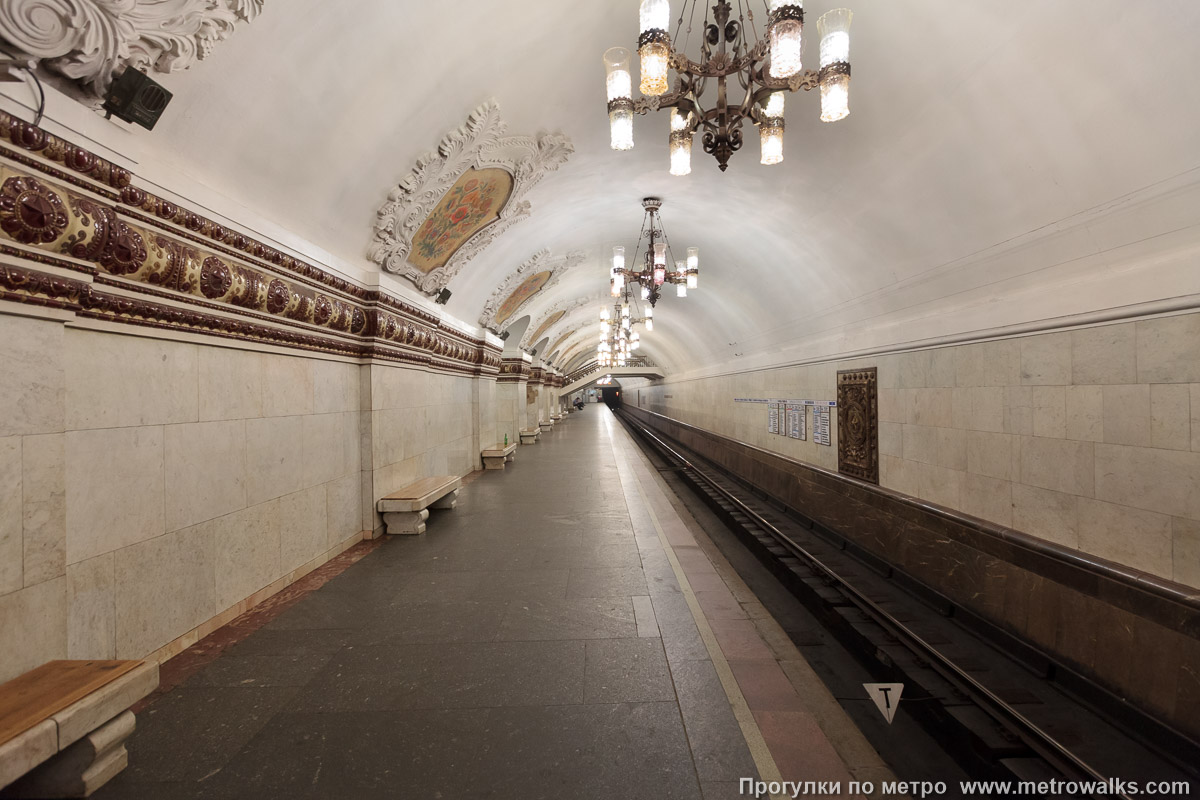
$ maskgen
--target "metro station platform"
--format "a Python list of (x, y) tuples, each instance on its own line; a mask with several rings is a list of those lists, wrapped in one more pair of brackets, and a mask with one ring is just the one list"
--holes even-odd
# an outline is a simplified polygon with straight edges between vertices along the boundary
[(851, 781), (887, 781), (891, 774), (777, 624), (736, 574), (605, 406), (591, 405), (561, 422), (535, 446), (523, 447), (507, 470), (476, 473), (466, 481), (456, 510), (434, 512), (425, 535), (367, 541), (163, 665), (163, 686), (139, 712), (127, 769), (94, 796), (103, 800), (123, 798), (680, 798), (712, 800), (745, 796), (742, 781), (839, 782), (845, 796)]

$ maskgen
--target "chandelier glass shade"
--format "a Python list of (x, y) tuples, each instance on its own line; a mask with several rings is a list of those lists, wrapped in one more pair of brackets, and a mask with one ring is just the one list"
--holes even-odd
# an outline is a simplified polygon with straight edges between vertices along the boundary
[[(685, 0), (673, 40), (669, 32), (671, 14), (669, 0), (641, 0), (638, 47), (641, 97), (633, 99), (629, 50), (617, 47), (604, 53), (607, 78), (611, 147), (620, 151), (633, 148), (633, 115), (671, 108), (670, 174), (689, 175), (693, 134), (700, 132), (704, 151), (715, 157), (722, 172), (727, 169), (729, 157), (743, 146), (743, 123), (759, 125), (763, 164), (777, 164), (783, 160), (783, 93), (820, 88), (822, 121), (838, 121), (849, 115), (849, 30), (853, 13), (843, 8), (829, 11), (816, 21), (820, 40), (820, 70), (802, 70), (804, 17), (803, 0), (767, 0), (768, 24), (764, 38), (754, 28), (754, 13), (743, 6), (752, 0), (737, 0), (737, 18), (733, 19), (734, 7), (728, 0), (718, 0), (705, 15), (698, 62), (685, 53), (690, 36), (679, 41), (684, 18), (694, 19), (698, 0)], [(745, 90), (740, 103), (728, 93), (735, 82)], [(673, 88), (668, 79), (672, 69), (677, 75)], [(706, 92), (715, 81), (715, 92)]]

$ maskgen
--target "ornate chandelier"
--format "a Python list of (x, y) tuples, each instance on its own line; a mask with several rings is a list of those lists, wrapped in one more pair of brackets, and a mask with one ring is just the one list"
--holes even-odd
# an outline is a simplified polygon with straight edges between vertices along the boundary
[[(828, 11), (816, 21), (820, 38), (820, 70), (802, 71), (803, 0), (766, 0), (769, 19), (766, 37), (758, 38), (752, 11), (748, 12), (754, 42), (745, 40), (743, 0), (738, 0), (738, 20), (730, 19), (734, 8), (725, 0), (718, 0), (712, 8), (713, 20), (705, 13), (699, 63), (684, 54), (690, 36), (675, 50), (685, 14), (680, 14), (674, 42), (668, 32), (670, 21), (670, 0), (641, 0), (639, 48), (642, 98), (633, 99), (629, 49), (614, 47), (604, 53), (612, 149), (633, 149), (633, 114), (671, 108), (671, 175), (689, 175), (693, 133), (703, 128), (703, 149), (717, 159), (721, 171), (727, 170), (729, 157), (743, 145), (742, 123), (749, 120), (760, 128), (761, 164), (776, 164), (782, 162), (785, 92), (821, 88), (821, 121), (833, 122), (847, 117), (850, 74), (848, 33), (853, 13), (845, 8)], [(726, 81), (732, 76), (746, 92), (740, 103), (731, 105)], [(700, 103), (710, 80), (716, 80), (714, 104), (707, 109)], [(690, 0), (689, 35), (698, 0)], [(668, 70), (678, 73), (673, 91), (669, 91)]]
[(640, 287), (641, 299), (647, 301), (652, 309), (659, 298), (662, 287), (668, 284), (675, 284), (678, 297), (686, 297), (688, 289), (696, 289), (698, 285), (698, 247), (689, 247), (686, 251), (686, 260), (675, 260), (659, 216), (662, 201), (654, 196), (642, 199), (645, 217), (633, 260), (636, 266), (638, 252), (644, 239), (646, 243), (641, 269), (626, 268), (625, 246), (614, 246), (611, 271), (611, 293), (613, 297), (625, 297), (627, 306), (631, 286), (637, 283)]
[(633, 352), (640, 348), (640, 333), (632, 329), (634, 325), (640, 324), (645, 325), (647, 331), (653, 331), (653, 307), (646, 307), (646, 317), (633, 316), (630, 301), (627, 296), (622, 302), (615, 302), (610, 313), (609, 307), (602, 307), (600, 314), (600, 339), (597, 349), (597, 362), (600, 367), (624, 367), (633, 357)]

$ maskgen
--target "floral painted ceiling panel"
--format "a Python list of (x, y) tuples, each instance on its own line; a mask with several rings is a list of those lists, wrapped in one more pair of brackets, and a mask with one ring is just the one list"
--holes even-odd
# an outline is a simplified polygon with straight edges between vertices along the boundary
[(502, 325), (523, 305), (525, 301), (541, 290), (553, 275), (552, 271), (546, 270), (531, 275), (527, 278), (506, 298), (497, 311), (495, 317), (495, 324)]
[(547, 318), (529, 339), (530, 343), (535, 343), (541, 339), (542, 335), (565, 315), (566, 311), (564, 310), (556, 313)]
[(425, 274), (446, 265), (450, 259), (472, 236), (497, 219), (512, 193), (513, 181), (511, 174), (501, 168), (471, 169), (463, 173), (422, 224), (414, 238), (409, 262)]

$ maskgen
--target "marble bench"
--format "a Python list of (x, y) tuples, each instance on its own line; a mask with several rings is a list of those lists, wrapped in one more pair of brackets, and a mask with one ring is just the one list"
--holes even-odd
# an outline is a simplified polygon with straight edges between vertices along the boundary
[(139, 661), (98, 661), (53, 660), (0, 686), (0, 788), (1, 798), (68, 798), (87, 797), (128, 766), (128, 754), (124, 743), (135, 728), (135, 718), (129, 708), (159, 686), (158, 664)]
[(429, 518), (429, 509), (453, 509), (456, 505), (457, 497), (462, 484), (460, 477), (449, 475), (424, 478), (380, 499), (377, 503), (377, 509), (383, 516), (389, 534), (423, 534), (426, 529), (425, 521)]
[(540, 430), (543, 432), (547, 432), (551, 431), (554, 423), (550, 420), (544, 420), (539, 423)]
[(491, 448), (483, 450), (481, 453), (485, 469), (496, 470), (504, 470), (506, 462), (515, 461), (515, 451), (518, 443), (514, 442), (506, 445), (498, 443)]
[(531, 428), (533, 429), (521, 430), (519, 432), (522, 445), (529, 445), (536, 444), (537, 439), (540, 434), (541, 430), (540, 428)]
[(553, 414), (551, 418), (552, 423), (556, 423), (560, 422), (563, 418), (563, 414)]

